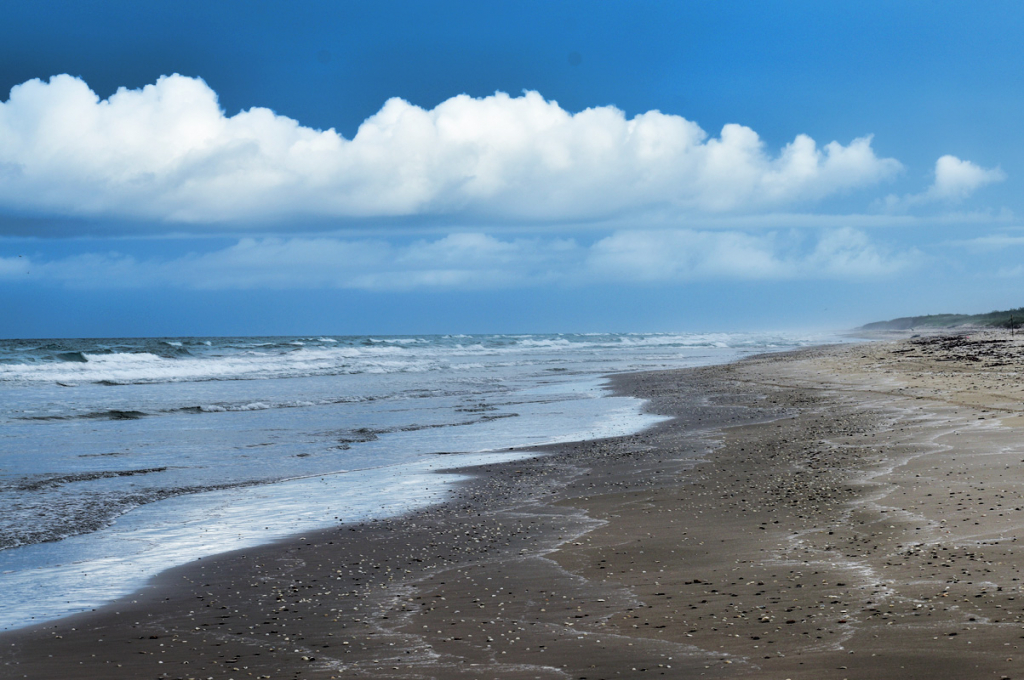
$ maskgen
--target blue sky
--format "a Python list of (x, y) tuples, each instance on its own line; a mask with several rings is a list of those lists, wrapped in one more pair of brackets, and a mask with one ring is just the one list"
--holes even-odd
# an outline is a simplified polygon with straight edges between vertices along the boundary
[(1019, 45), (1024, 13), (1019, 3), (743, 2), (634, 3), (326, 2), (16, 2), (6, 4), (0, 40), (0, 337), (245, 334), (733, 330), (779, 328), (842, 328), (898, 315), (1020, 306), (1024, 250), (1023, 62)]

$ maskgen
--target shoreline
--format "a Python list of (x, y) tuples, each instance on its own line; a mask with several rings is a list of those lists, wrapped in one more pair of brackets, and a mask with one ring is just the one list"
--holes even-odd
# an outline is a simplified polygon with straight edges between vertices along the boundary
[[(330, 529), (177, 567), (157, 577), (152, 586), (96, 612), (0, 634), (0, 662), (13, 678), (155, 677), (610, 678), (652, 674), (673, 677), (842, 678), (1015, 677), (1014, 648), (1023, 633), (1013, 540), (1024, 513), (997, 505), (1024, 493), (1004, 472), (1024, 455), (1014, 449), (1012, 428), (977, 421), (982, 409), (1008, 408), (1012, 419), (1021, 409), (1002, 383), (979, 391), (999, 398), (941, 401), (943, 386), (908, 370), (904, 344), (878, 343), (769, 354), (721, 366), (619, 375), (611, 379), (619, 392), (648, 399), (648, 412), (674, 417), (635, 435), (544, 447), (544, 457), (471, 469), (449, 502), (398, 518)], [(962, 484), (953, 491), (972, 501), (971, 515), (949, 515), (950, 476)], [(986, 454), (958, 460), (947, 440), (956, 437), (956, 447)], [(974, 360), (956, 380), (979, 382)]]

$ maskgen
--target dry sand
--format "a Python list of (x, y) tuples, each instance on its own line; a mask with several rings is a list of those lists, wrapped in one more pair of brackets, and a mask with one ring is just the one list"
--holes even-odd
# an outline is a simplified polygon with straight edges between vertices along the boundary
[(649, 410), (676, 418), (635, 436), (560, 446), (533, 460), (483, 468), (444, 505), (398, 519), (348, 526), (198, 562), (166, 572), (151, 586), (98, 612), (0, 636), (0, 676), (7, 678), (643, 678), (1024, 678), (1024, 600), (1020, 571), (1024, 529), (1024, 346), (998, 334), (972, 333), (969, 338), (930, 337), (761, 357), (723, 367), (618, 376), (617, 389), (649, 400)]

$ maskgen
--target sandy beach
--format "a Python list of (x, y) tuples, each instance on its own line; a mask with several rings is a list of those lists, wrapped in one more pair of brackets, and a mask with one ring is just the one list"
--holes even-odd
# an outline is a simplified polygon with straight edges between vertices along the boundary
[(648, 411), (673, 418), (638, 435), (550, 447), (536, 459), (481, 468), (443, 504), (402, 518), (334, 529), (196, 562), (165, 572), (150, 587), (92, 613), (0, 635), (0, 664), (3, 678), (570, 678), (582, 680), (659, 676), (682, 678), (1019, 678), (1024, 676), (1024, 597), (1021, 573), (1024, 527), (1024, 384), (1019, 378), (1024, 342), (996, 332), (970, 332), (767, 355), (724, 366), (623, 375), (612, 379), (618, 392), (648, 399)]

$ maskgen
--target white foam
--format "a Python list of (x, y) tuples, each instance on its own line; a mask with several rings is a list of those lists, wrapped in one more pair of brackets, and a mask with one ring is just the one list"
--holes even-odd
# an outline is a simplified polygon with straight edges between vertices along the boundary
[(118, 519), (111, 527), (92, 534), (0, 552), (0, 570), (7, 595), (0, 599), (0, 630), (10, 630), (96, 608), (143, 587), (151, 577), (171, 567), (230, 550), (245, 548), (339, 524), (341, 520), (355, 522), (398, 514), (442, 500), (450, 485), (464, 477), (434, 474), (436, 470), (529, 458), (532, 453), (445, 456), (389, 468), (335, 473), (259, 486), (183, 496), (143, 506)]
[[(355, 346), (330, 338), (319, 338), (323, 345), (309, 345), (299, 340), (272, 342), (235, 340), (220, 346), (207, 344), (198, 355), (167, 358), (146, 351), (101, 353), (85, 350), (85, 362), (40, 360), (0, 363), (0, 382), (60, 382), (65, 383), (108, 382), (121, 384), (281, 378), (358, 373), (428, 372), (458, 368), (460, 364), (477, 366), (494, 362), (490, 357), (505, 356), (514, 363), (528, 364), (545, 357), (563, 358), (565, 350), (575, 354), (577, 361), (585, 361), (588, 357), (625, 348), (666, 352), (706, 348), (752, 351), (807, 345), (830, 339), (825, 336), (798, 336), (779, 334), (708, 333), (704, 334), (626, 334), (555, 336), (471, 336), (474, 342), (464, 343), (462, 337), (400, 338), (367, 338)], [(183, 346), (181, 341), (162, 341), (173, 346)]]

